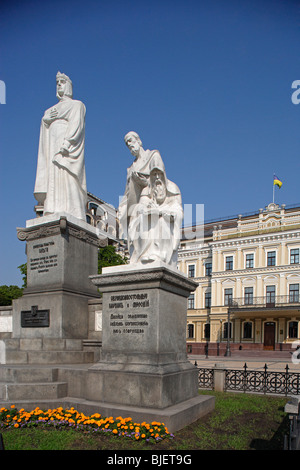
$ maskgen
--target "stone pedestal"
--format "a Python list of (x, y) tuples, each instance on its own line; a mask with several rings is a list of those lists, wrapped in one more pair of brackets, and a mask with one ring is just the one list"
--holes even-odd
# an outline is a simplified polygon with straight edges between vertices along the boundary
[(203, 397), (198, 396), (198, 372), (194, 365), (188, 361), (186, 351), (186, 327), (187, 297), (198, 285), (177, 271), (171, 269), (161, 262), (148, 268), (141, 268), (133, 265), (102, 269), (104, 274), (90, 277), (103, 294), (103, 329), (101, 361), (90, 368), (88, 376), (90, 383), (87, 399), (94, 401), (101, 400), (104, 409), (115, 410), (115, 414), (130, 413), (136, 417), (138, 410), (141, 418), (150, 413), (158, 419), (168, 416), (170, 426), (177, 429), (187, 424), (186, 419), (191, 422), (199, 418), (203, 413)]
[(100, 243), (96, 229), (84, 222), (68, 216), (61, 215), (57, 217), (42, 217), (27, 222), (26, 228), (19, 228), (17, 233), (20, 240), (26, 241), (27, 263), (27, 286), (22, 297), (13, 302), (13, 338), (48, 338), (65, 339), (88, 338), (88, 299), (100, 296), (88, 277), (92, 273), (97, 274), (97, 250)]

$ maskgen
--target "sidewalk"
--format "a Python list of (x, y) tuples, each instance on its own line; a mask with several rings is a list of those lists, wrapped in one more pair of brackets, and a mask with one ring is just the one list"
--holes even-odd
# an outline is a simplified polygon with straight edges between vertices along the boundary
[(261, 357), (245, 356), (239, 357), (235, 352), (234, 356), (227, 357), (223, 355), (217, 356), (208, 356), (207, 359), (205, 355), (194, 355), (192, 354), (188, 355), (188, 359), (193, 363), (197, 362), (197, 367), (204, 368), (211, 368), (215, 366), (215, 364), (224, 364), (227, 369), (242, 369), (246, 362), (248, 369), (256, 370), (263, 370), (266, 363), (269, 372), (275, 371), (284, 372), (287, 364), (289, 368), (289, 372), (300, 372), (300, 359), (298, 359), (296, 364), (291, 354), (288, 358), (286, 355), (282, 358), (278, 357), (271, 358), (270, 355), (264, 357), (263, 351)]

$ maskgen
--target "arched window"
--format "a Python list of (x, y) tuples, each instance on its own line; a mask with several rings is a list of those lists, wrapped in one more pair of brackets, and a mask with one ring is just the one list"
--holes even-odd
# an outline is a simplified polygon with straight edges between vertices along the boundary
[[(228, 321), (224, 322), (223, 327), (223, 338), (226, 339), (228, 338), (228, 322), (226, 322)], [(232, 336), (232, 324), (230, 321), (229, 326), (229, 337), (231, 340)]]

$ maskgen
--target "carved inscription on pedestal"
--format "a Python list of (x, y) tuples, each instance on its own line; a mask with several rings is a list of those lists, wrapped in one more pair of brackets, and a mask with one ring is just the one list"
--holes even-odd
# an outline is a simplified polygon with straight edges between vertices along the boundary
[(54, 252), (55, 244), (52, 240), (48, 242), (34, 244), (32, 248), (32, 255), (29, 259), (29, 268), (31, 272), (36, 273), (46, 273), (57, 266), (58, 262), (58, 255)]
[(139, 335), (145, 333), (149, 326), (148, 319), (148, 309), (150, 306), (150, 301), (148, 293), (135, 293), (131, 294), (119, 294), (110, 296), (108, 305), (110, 313), (109, 321), (110, 333), (114, 335), (126, 335), (137, 334)]

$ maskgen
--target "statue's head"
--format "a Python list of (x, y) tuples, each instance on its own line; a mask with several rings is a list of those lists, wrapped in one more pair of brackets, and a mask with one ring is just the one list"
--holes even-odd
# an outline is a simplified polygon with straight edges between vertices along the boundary
[(132, 131), (131, 131), (127, 133), (124, 138), (126, 144), (130, 151), (133, 156), (138, 156), (140, 149), (141, 147), (142, 149), (142, 142), (139, 136), (136, 132)]
[(56, 76), (56, 88), (57, 92), (56, 95), (58, 99), (62, 99), (64, 97), (62, 96), (67, 96), (71, 98), (73, 97), (73, 88), (71, 79), (66, 75), (64, 73), (58, 72)]
[(151, 196), (155, 199), (158, 204), (162, 204), (166, 198), (167, 192), (167, 181), (164, 164), (160, 158), (154, 156), (153, 160), (150, 163), (150, 182)]

